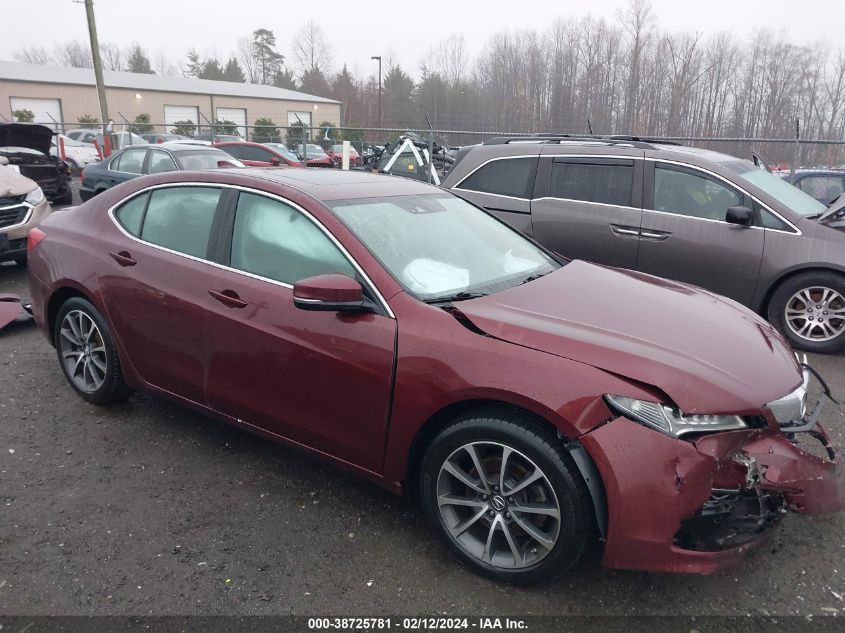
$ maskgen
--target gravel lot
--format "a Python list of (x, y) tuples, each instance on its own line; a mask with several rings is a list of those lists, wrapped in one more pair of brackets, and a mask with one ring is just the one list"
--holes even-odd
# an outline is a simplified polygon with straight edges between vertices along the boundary
[[(420, 515), (402, 501), (333, 467), (158, 399), (136, 394), (125, 404), (103, 408), (88, 405), (72, 393), (61, 374), (53, 350), (32, 324), (13, 325), (0, 333), (0, 614), (34, 615), (255, 614), (477, 614), (734, 615), (845, 615), (845, 517), (787, 517), (782, 528), (739, 569), (708, 577), (671, 576), (604, 570), (592, 559), (551, 585), (529, 589), (497, 585), (460, 569), (423, 527)], [(845, 396), (845, 358), (816, 356), (811, 361), (828, 380), (835, 394)], [(25, 272), (13, 264), (0, 265), (0, 291), (28, 296)], [(843, 414), (831, 405), (824, 420), (841, 444), (845, 432)]]

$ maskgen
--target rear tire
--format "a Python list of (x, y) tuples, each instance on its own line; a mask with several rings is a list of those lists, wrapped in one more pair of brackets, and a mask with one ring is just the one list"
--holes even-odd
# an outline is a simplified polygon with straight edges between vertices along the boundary
[(23, 255), (15, 256), (12, 261), (14, 261), (19, 267), (23, 268), (27, 268), (28, 260), (27, 255)]
[(782, 283), (773, 294), (768, 306), (768, 319), (787, 339), (793, 346), (804, 351), (829, 354), (838, 352), (845, 348), (845, 278), (841, 274), (830, 271), (813, 271), (795, 275)]
[(583, 478), (559, 438), (523, 413), (502, 408), (472, 411), (460, 417), (435, 438), (424, 455), (420, 476), (421, 503), (426, 520), (457, 559), (475, 573), (495, 580), (518, 584), (531, 584), (546, 581), (566, 571), (577, 563), (595, 532), (592, 504)]
[(60, 308), (54, 326), (54, 341), (61, 368), (71, 387), (86, 401), (97, 404), (106, 404), (123, 400), (131, 393), (123, 378), (119, 357), (107, 324), (97, 309), (88, 301), (80, 297), (74, 297), (67, 300)]

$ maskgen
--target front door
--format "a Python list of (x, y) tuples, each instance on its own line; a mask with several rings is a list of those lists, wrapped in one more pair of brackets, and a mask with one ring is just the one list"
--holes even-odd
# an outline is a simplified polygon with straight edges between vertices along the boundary
[(646, 168), (646, 190), (637, 266), (640, 271), (696, 285), (726, 296), (747, 305), (751, 303), (757, 281), (764, 244), (764, 230), (757, 226), (747, 227), (725, 222), (727, 209), (734, 206), (752, 206), (752, 202), (743, 193), (720, 178), (694, 168), (649, 161)]
[(207, 395), (209, 406), (239, 421), (279, 435), (378, 473), (381, 469), (393, 370), (396, 320), (384, 314), (303, 311), (294, 306), (291, 286), (295, 281), (315, 275), (335, 272), (357, 277), (357, 271), (318, 225), (291, 204), (253, 193), (241, 192), (231, 219), (230, 269), (219, 269), (213, 285), (203, 290), (219, 298), (209, 308), (206, 336), (211, 355), (207, 380)]

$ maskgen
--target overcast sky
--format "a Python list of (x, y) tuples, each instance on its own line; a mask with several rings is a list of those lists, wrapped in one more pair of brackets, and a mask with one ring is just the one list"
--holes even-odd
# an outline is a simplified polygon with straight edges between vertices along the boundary
[[(353, 72), (368, 74), (377, 66), (369, 57), (392, 52), (396, 60), (416, 76), (419, 64), (433, 43), (453, 33), (464, 34), (472, 57), (481, 50), (489, 37), (500, 30), (543, 29), (558, 17), (592, 15), (612, 20), (626, 0), (592, 0), (588, 2), (568, 0), (461, 0), (425, 2), (381, 2), (377, 0), (323, 0), (318, 3), (283, 0), (188, 1), (184, 0), (97, 0), (95, 8), (100, 41), (125, 45), (137, 40), (154, 59), (160, 51), (181, 68), (187, 47), (195, 46), (201, 54), (228, 57), (238, 38), (260, 27), (272, 29), (278, 38), (280, 52), (289, 56), (291, 38), (306, 19), (318, 19), (333, 46), (335, 71), (345, 61)], [(701, 31), (706, 34), (722, 30), (732, 30), (738, 38), (747, 37), (757, 26), (785, 32), (788, 39), (797, 44), (823, 39), (836, 48), (844, 45), (842, 27), (845, 22), (845, 2), (841, 0), (713, 0), (694, 2), (687, 0), (651, 0), (659, 26), (671, 30)], [(3, 0), (0, 4), (0, 21), (4, 25), (0, 46), (0, 59), (11, 59), (15, 49), (28, 44), (39, 44), (50, 50), (56, 42), (71, 39), (87, 40), (84, 4), (70, 0)], [(430, 6), (433, 12), (419, 11)]]

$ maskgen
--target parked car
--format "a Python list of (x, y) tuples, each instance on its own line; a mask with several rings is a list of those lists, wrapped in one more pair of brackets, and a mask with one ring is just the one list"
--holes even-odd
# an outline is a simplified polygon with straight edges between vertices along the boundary
[(825, 206), (773, 174), (745, 160), (712, 151), (628, 137), (537, 137), (500, 137), (458, 152), (456, 164), (442, 184), (565, 256), (644, 272), (700, 286), (728, 297), (767, 317), (797, 348), (817, 352), (835, 352), (845, 347), (845, 223), (839, 214), (822, 218)]
[(48, 216), (51, 208), (40, 186), (34, 181), (8, 166), (6, 157), (0, 156), (0, 262), (12, 260), (20, 266), (27, 265), (27, 232)]
[(71, 174), (80, 173), (83, 168), (92, 163), (99, 162), (100, 158), (95, 148), (89, 144), (84, 144), (60, 134), (52, 137), (50, 153), (54, 156), (59, 156), (59, 140), (60, 138), (64, 146), (65, 162), (68, 166)]
[(222, 167), (244, 167), (241, 162), (219, 149), (175, 142), (152, 145), (132, 146), (115, 153), (103, 161), (89, 166), (84, 169), (81, 176), (80, 194), (81, 200), (86, 201), (114, 186), (142, 175), (162, 173), (171, 171), (215, 169)]
[(798, 170), (793, 174), (786, 174), (783, 179), (796, 187), (825, 205), (830, 205), (845, 192), (845, 171), (828, 169), (813, 169), (809, 170)]
[[(329, 147), (325, 150), (327, 155), (331, 158), (335, 166), (338, 167), (342, 166), (343, 144), (336, 144)], [(361, 166), (363, 162), (355, 147), (350, 145), (349, 156), (349, 163), (350, 167), (356, 167)]]
[(182, 140), (190, 138), (182, 135), (169, 133), (147, 133), (139, 135), (147, 142), (153, 144), (157, 144), (172, 141)]
[(51, 141), (53, 137), (53, 131), (45, 126), (28, 123), (0, 123), (0, 157), (5, 165), (37, 183), (48, 200), (56, 204), (72, 204), (72, 190), (70, 186), (70, 175), (68, 166), (58, 158), (50, 154)]
[[(67, 131), (65, 135), (79, 142), (93, 145), (96, 142), (102, 150), (104, 147), (104, 138), (101, 130), (88, 128), (80, 128)], [(114, 145), (112, 149), (119, 149), (131, 145), (141, 145), (149, 142), (141, 136), (134, 133), (123, 131), (112, 133), (114, 140)]]
[(327, 168), (334, 167), (334, 163), (330, 157), (325, 152), (322, 147), (316, 144), (305, 144), (305, 152), (301, 143), (296, 150), (296, 154), (300, 161), (305, 160), (308, 167), (316, 167)]
[[(101, 404), (125, 398), (132, 388), (171, 398), (236, 425), (335, 461), (394, 492), (417, 498), (430, 525), (452, 552), (472, 570), (496, 579), (524, 583), (548, 579), (575, 564), (587, 546), (602, 539), (606, 566), (654, 571), (711, 572), (737, 561), (777, 525), (787, 510), (812, 514), (841, 510), (845, 504), (845, 468), (805, 401), (809, 376), (778, 331), (748, 309), (704, 290), (638, 273), (558, 257), (473, 205), (446, 191), (412, 180), (352, 171), (247, 169), (187, 174), (166, 173), (131, 181), (84, 204), (71, 215), (55, 214), (30, 233), (30, 283), (34, 318), (57, 352), (59, 363), (72, 389), (86, 401)], [(815, 457), (792, 443), (805, 431), (819, 440), (830, 456)]]
[(242, 141), (240, 142), (227, 142), (215, 143), (215, 147), (222, 149), (239, 160), (246, 165), (263, 167), (276, 166), (301, 166), (298, 157), (282, 143), (254, 143)]

